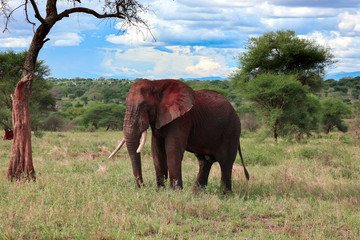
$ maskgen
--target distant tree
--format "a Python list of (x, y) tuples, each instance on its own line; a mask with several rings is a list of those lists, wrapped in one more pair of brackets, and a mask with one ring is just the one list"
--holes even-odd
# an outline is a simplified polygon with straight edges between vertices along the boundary
[[(64, 96), (60, 87), (56, 86), (53, 86), (50, 91), (51, 91), (57, 100), (62, 100), (60, 99)], [(49, 81), (49, 78), (46, 79)], [(52, 84), (54, 84), (53, 82)]]
[(287, 118), (288, 124), (287, 129), (285, 126), (285, 134), (291, 133), (293, 135), (299, 140), (301, 139), (304, 134), (308, 136), (311, 136), (311, 131), (318, 130), (321, 117), (321, 107), (320, 100), (315, 96), (311, 94), (306, 94), (302, 101), (297, 102), (295, 106), (297, 108), (292, 110), (292, 114), (289, 114)]
[(114, 99), (119, 99), (120, 95), (119, 97), (119, 91), (117, 89), (111, 88), (103, 88), (101, 91), (103, 101), (106, 103), (112, 102), (110, 101)]
[(256, 78), (243, 84), (240, 89), (246, 98), (254, 102), (260, 114), (263, 118), (265, 123), (272, 131), (275, 142), (280, 134), (285, 134), (286, 126), (295, 125), (301, 126), (298, 121), (299, 113), (303, 113), (302, 109), (307, 99), (306, 90), (304, 86), (298, 81), (297, 81), (295, 76), (291, 75), (278, 75), (269, 73), (260, 75)]
[(78, 101), (75, 105), (75, 108), (80, 108), (84, 106), (84, 105), (79, 102)]
[(359, 97), (360, 91), (356, 89), (353, 89), (351, 92), (352, 97), (355, 99), (359, 99)]
[[(0, 126), (5, 129), (12, 129), (12, 106), (11, 95), (22, 74), (22, 70), (20, 67), (25, 61), (27, 52), (25, 51), (17, 53), (11, 50), (0, 52), (0, 122)], [(48, 66), (45, 65), (44, 61), (37, 61), (35, 69), (35, 73), (37, 76), (37, 81), (32, 85), (33, 90), (37, 92), (37, 94), (29, 98), (29, 102), (30, 112), (32, 116), (31, 121), (31, 125), (33, 126), (33, 130), (38, 130), (42, 123), (42, 119), (48, 115), (50, 111), (53, 111), (55, 106), (55, 98), (50, 90), (52, 86), (44, 78), (50, 73)]]
[(85, 92), (86, 91), (80, 88), (78, 88), (76, 89), (74, 95), (75, 93), (75, 96), (80, 98)]
[(353, 110), (354, 110), (353, 112), (355, 116), (356, 119), (360, 120), (360, 100), (357, 100), (353, 102)]
[(82, 116), (84, 125), (86, 126), (91, 125), (95, 127), (96, 129), (100, 127), (104, 127), (108, 130), (109, 129), (115, 129), (122, 130), (122, 121), (125, 115), (125, 107), (126, 106), (112, 103), (110, 104), (98, 103), (94, 103), (89, 103), (89, 104), (86, 110)]
[(321, 101), (322, 111), (322, 124), (324, 129), (328, 134), (335, 126), (339, 130), (343, 132), (347, 132), (347, 127), (343, 122), (343, 118), (344, 118), (350, 114), (351, 114), (351, 110), (349, 106), (339, 99), (333, 98), (328, 98)]
[(52, 114), (46, 118), (43, 125), (43, 129), (49, 131), (59, 131), (64, 127), (65, 123), (65, 119), (58, 113), (54, 113)]
[(85, 105), (89, 104), (88, 103), (88, 97), (87, 96), (83, 96), (79, 99), (84, 102)]
[(43, 78), (37, 76), (37, 80), (33, 82), (32, 87), (33, 90), (36, 91), (36, 95), (31, 95), (29, 98), (29, 105), (31, 116), (31, 125), (34, 132), (40, 130), (44, 120), (50, 113), (50, 112), (55, 111), (56, 100), (55, 97), (51, 91), (52, 86)]
[(280, 31), (267, 33), (259, 37), (253, 37), (249, 39), (246, 47), (247, 51), (243, 53), (239, 56), (239, 71), (232, 77), (236, 81), (250, 81), (260, 75), (265, 73), (282, 74), (288, 74), (296, 76), (296, 79), (304, 85), (308, 86), (311, 91), (319, 91), (322, 85), (322, 78), (325, 74), (325, 69), (334, 63), (334, 57), (328, 48), (319, 45), (314, 41), (297, 36), (294, 31), (289, 30), (285, 31)]
[(80, 117), (86, 112), (86, 108), (82, 107), (70, 107), (72, 108), (68, 108), (65, 113), (66, 113), (67, 118), (71, 120), (75, 119), (76, 118)]
[(345, 94), (347, 94), (348, 90), (349, 89), (345, 86), (335, 86), (334, 89), (334, 91), (341, 92)]
[(73, 100), (76, 98), (75, 94), (70, 94), (69, 97), (72, 101)]
[(338, 83), (339, 82), (333, 79), (328, 79), (324, 81), (324, 86), (333, 87), (337, 86)]
[[(89, 4), (89, 0), (83, 3), (79, 0), (69, 0), (72, 4), (69, 9), (58, 8), (58, 4), (63, 1), (51, 0), (42, 1), (28, 0), (14, 1), (0, 0), (0, 15), (5, 17), (5, 26), (4, 30), (7, 30), (9, 21), (12, 20), (14, 11), (23, 8), (26, 21), (31, 25), (34, 32), (33, 38), (25, 58), (25, 62), (21, 64), (22, 68), (21, 78), (19, 80), (12, 97), (14, 138), (12, 146), (11, 156), (7, 173), (7, 177), (9, 180), (25, 178), (35, 180), (35, 172), (32, 159), (31, 134), (29, 100), (32, 90), (32, 84), (36, 76), (35, 72), (38, 55), (43, 46), (48, 40), (47, 35), (57, 22), (72, 15), (80, 13), (88, 14), (100, 19), (114, 19), (121, 20), (123, 25), (123, 29), (133, 26), (144, 26), (149, 29), (146, 23), (139, 14), (148, 10), (136, 0), (102, 0), (97, 2), (102, 3), (100, 9), (104, 12), (100, 13), (90, 8), (79, 6)], [(30, 8), (34, 11), (35, 20), (29, 17), (31, 12)], [(39, 4), (43, 4), (43, 8), (39, 8)], [(45, 14), (39, 10), (45, 9)], [(34, 21), (37, 21), (38, 27)]]

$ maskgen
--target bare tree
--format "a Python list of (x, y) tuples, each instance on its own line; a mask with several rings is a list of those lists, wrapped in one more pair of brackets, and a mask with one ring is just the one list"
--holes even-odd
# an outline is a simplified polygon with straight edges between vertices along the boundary
[[(98, 0), (99, 4), (102, 4), (102, 13), (86, 7), (82, 7), (81, 0), (63, 0), (72, 3), (71, 7), (59, 13), (57, 6), (58, 0), (46, 0), (46, 5), (45, 12), (41, 13), (39, 6), (40, 3), (44, 3), (44, 1), (26, 0), (21, 0), (17, 7), (10, 9), (9, 4), (9, 0), (0, 0), (0, 14), (5, 17), (5, 24), (4, 31), (7, 30), (9, 22), (15, 10), (24, 9), (26, 21), (33, 26), (34, 35), (27, 53), (26, 59), (22, 69), (22, 75), (13, 94), (11, 95), (13, 111), (12, 113), (14, 137), (12, 147), (11, 156), (7, 173), (8, 180), (19, 180), (23, 178), (36, 181), (35, 172), (32, 159), (31, 136), (31, 131), (29, 105), (28, 99), (32, 91), (32, 82), (36, 77), (34, 74), (35, 66), (39, 52), (43, 46), (48, 40), (47, 36), (52, 27), (58, 22), (64, 18), (76, 13), (88, 14), (100, 19), (118, 19), (122, 21), (124, 30), (130, 27), (144, 27), (149, 30), (147, 23), (140, 17), (141, 13), (146, 12), (148, 8), (134, 0)], [(34, 10), (36, 21), (40, 21), (37, 24), (29, 19), (29, 7)]]

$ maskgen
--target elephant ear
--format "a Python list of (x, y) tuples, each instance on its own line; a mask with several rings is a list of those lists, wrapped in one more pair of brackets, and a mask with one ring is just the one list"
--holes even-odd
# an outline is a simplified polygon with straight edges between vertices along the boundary
[(193, 106), (195, 99), (195, 92), (188, 86), (180, 81), (176, 80), (159, 80), (159, 82), (162, 81), (166, 82), (163, 87), (162, 93), (160, 96), (160, 102), (158, 106), (156, 124), (155, 128), (159, 129), (177, 118), (183, 115), (190, 110)]

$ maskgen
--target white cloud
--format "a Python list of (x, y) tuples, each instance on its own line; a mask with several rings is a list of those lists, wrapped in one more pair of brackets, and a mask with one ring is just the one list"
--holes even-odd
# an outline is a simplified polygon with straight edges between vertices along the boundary
[[(224, 69), (219, 62), (215, 62), (213, 59), (206, 57), (199, 57), (199, 62), (195, 65), (189, 66), (185, 68), (185, 72), (198, 76), (204, 77), (206, 76), (223, 76), (224, 74)], [(212, 75), (209, 75), (209, 73), (212, 73)]]
[(5, 38), (0, 38), (0, 47), (14, 48), (21, 47), (27, 47), (30, 45), (32, 38), (33, 37), (7, 37)]
[(150, 41), (151, 36), (149, 32), (147, 31), (139, 31), (134, 28), (130, 28), (132, 29), (128, 29), (128, 31), (122, 35), (118, 35), (112, 34), (106, 36), (106, 41), (107, 41), (114, 44), (118, 44), (134, 46), (147, 44), (151, 43), (151, 39)]
[(360, 35), (360, 11), (358, 11), (354, 14), (347, 12), (339, 14), (338, 19), (339, 22), (338, 27), (340, 31), (347, 34), (348, 35)]
[(329, 32), (331, 33), (324, 33), (316, 31), (305, 36), (308, 37), (306, 38), (313, 39), (318, 43), (322, 45), (330, 48), (335, 56), (336, 57), (341, 59), (342, 58), (356, 57), (360, 56), (360, 36), (358, 37), (343, 36), (341, 33), (334, 31)]
[(217, 7), (234, 8), (232, 7), (241, 8), (251, 6), (258, 2), (262, 2), (259, 0), (241, 0), (243, 1), (235, 0), (199, 0), (195, 1), (191, 0), (178, 0), (180, 3), (185, 5), (195, 7), (193, 6), (200, 7)]
[(60, 35), (56, 35), (50, 36), (50, 39), (54, 39), (55, 40), (54, 45), (57, 46), (77, 46), (83, 41), (83, 37), (76, 33), (63, 33)]
[[(360, 67), (360, 36), (343, 36), (340, 32), (334, 31), (329, 32), (331, 33), (325, 33), (316, 31), (302, 37), (304, 37), (315, 40), (318, 43), (326, 47), (330, 48), (335, 57), (338, 61), (336, 64), (335, 72), (344, 71), (359, 71)], [(331, 71), (334, 72), (334, 70)]]
[(358, 58), (341, 58), (341, 60), (336, 64), (336, 68), (331, 71), (332, 73), (345, 72), (354, 72), (359, 71), (360, 67), (360, 59)]
[(211, 49), (203, 47), (177, 46), (167, 47), (167, 51), (163, 51), (156, 49), (153, 47), (141, 47), (129, 49), (125, 51), (110, 49), (106, 49), (105, 55), (103, 63), (104, 68), (113, 73), (113, 75), (125, 75), (135, 77), (143, 77), (159, 79), (160, 78), (176, 78), (218, 76), (225, 77), (232, 70), (225, 61), (226, 59), (224, 55), (234, 53), (234, 50), (224, 49)]
[(247, 12), (250, 14), (257, 14), (255, 15), (261, 14), (262, 16), (273, 17), (290, 18), (288, 17), (295, 18), (305, 18), (309, 17), (313, 18), (325, 16), (336, 16), (339, 10), (323, 7), (324, 8), (304, 7), (293, 7), (281, 6), (277, 6), (270, 4), (266, 2), (259, 5), (253, 5), (252, 7), (248, 8)]

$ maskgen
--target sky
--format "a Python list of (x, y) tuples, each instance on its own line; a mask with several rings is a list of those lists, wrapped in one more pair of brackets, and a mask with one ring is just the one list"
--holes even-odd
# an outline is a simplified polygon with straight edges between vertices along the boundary
[[(360, 71), (360, 1), (356, 0), (270, 0), (266, 1), (254, 0), (139, 0), (152, 11), (140, 15), (148, 22), (151, 30), (130, 28), (124, 33), (120, 32), (121, 22), (101, 20), (87, 14), (75, 14), (58, 22), (48, 35), (49, 40), (45, 44), (39, 55), (39, 59), (44, 60), (51, 70), (51, 77), (66, 78), (134, 78), (162, 79), (167, 78), (200, 78), (215, 77), (228, 78), (238, 67), (238, 55), (245, 51), (247, 40), (251, 37), (258, 37), (268, 32), (280, 30), (294, 30), (296, 34), (315, 41), (331, 50), (338, 62), (328, 70), (328, 74)], [(0, 51), (10, 49), (21, 51), (28, 48), (33, 35), (33, 27), (25, 21), (24, 9), (19, 9), (13, 13), (13, 19), (8, 26), (9, 31), (0, 32)], [(101, 11), (100, 0), (83, 0), (81, 6)], [(59, 0), (58, 12), (74, 6), (65, 0)], [(37, 0), (40, 12), (45, 16), (45, 0)], [(15, 7), (24, 0), (9, 0), (10, 6)], [(0, 25), (2, 31), (4, 28), (5, 22), (1, 16)], [(39, 25), (31, 12), (29, 18)]]

